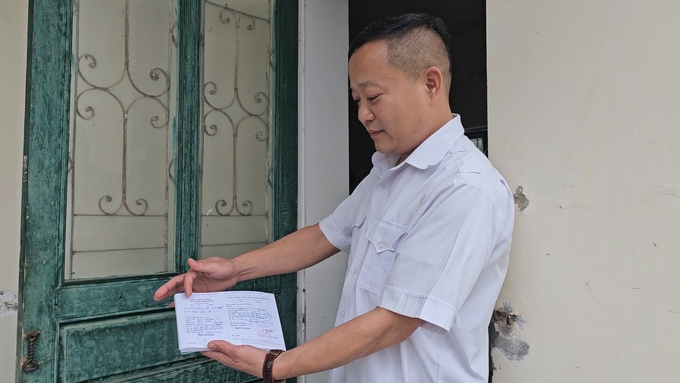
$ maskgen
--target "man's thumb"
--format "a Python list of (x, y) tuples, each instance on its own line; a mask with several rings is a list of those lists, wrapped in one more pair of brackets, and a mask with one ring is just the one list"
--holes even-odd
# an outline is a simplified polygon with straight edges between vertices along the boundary
[(227, 344), (226, 342), (216, 341), (212, 341), (208, 343), (208, 348), (211, 350), (226, 353), (227, 348)]
[(197, 261), (191, 258), (188, 259), (188, 264), (191, 269), (197, 272), (204, 272), (209, 271), (209, 267), (206, 267), (206, 263)]

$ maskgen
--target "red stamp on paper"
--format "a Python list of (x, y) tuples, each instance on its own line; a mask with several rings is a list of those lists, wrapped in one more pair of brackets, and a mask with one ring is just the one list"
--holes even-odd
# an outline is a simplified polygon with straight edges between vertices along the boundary
[(260, 339), (264, 341), (271, 341), (273, 336), (273, 330), (263, 329), (261, 329), (257, 331), (257, 334)]

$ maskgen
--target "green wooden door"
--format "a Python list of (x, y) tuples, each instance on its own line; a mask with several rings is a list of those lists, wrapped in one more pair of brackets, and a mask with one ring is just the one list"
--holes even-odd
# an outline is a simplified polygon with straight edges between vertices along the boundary
[[(245, 251), (296, 229), (297, 120), (297, 0), (278, 0), (255, 9), (249, 1), (222, 4), (189, 0), (31, 0), (30, 5), (23, 191), (22, 244), (20, 279), (17, 382), (150, 381), (187, 382), (220, 381), (255, 381), (253, 377), (230, 370), (197, 354), (181, 356), (177, 350), (174, 313), (166, 304), (153, 302), (153, 291), (173, 275), (186, 269), (186, 259)], [(295, 275), (287, 275), (246, 282), (234, 288), (276, 292), (288, 347), (294, 347), (296, 334)], [(251, 39), (264, 31), (271, 36), (265, 50)], [(266, 90), (247, 90), (249, 82), (265, 86)], [(26, 336), (33, 331), (41, 332), (32, 344)], [(247, 70), (264, 60), (266, 70)], [(205, 66), (205, 59), (224, 64), (224, 71), (219, 65)], [(142, 41), (163, 41), (148, 49)], [(108, 68), (121, 75), (101, 75)], [(264, 181), (252, 174), (264, 171)], [(221, 29), (234, 39), (215, 33)], [(119, 59), (104, 60), (106, 54)]]

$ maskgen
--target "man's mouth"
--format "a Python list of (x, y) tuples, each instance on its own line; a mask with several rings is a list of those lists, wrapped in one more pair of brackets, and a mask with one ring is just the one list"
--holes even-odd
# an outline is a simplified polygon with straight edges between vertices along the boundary
[(383, 133), (385, 132), (382, 130), (369, 130), (368, 132), (371, 138), (374, 138)]

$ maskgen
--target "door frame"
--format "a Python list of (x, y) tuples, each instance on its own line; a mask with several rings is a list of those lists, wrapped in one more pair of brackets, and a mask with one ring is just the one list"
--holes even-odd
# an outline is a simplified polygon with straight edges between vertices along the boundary
[[(347, 67), (348, 33), (348, 2), (344, 0), (299, 0), (298, 99), (299, 144), (298, 177), (298, 226), (302, 227), (316, 223), (331, 213), (348, 196), (349, 190), (349, 175), (348, 106), (349, 100)], [(348, 254), (340, 253), (312, 267), (298, 272), (298, 344), (315, 338), (333, 328), (347, 265)], [(298, 382), (327, 382), (327, 371), (299, 377)]]

